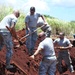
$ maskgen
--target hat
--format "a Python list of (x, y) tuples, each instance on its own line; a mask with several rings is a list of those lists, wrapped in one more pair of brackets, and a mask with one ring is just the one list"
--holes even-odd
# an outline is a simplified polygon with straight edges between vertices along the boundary
[(31, 7), (30, 10), (31, 11), (35, 11), (35, 7)]

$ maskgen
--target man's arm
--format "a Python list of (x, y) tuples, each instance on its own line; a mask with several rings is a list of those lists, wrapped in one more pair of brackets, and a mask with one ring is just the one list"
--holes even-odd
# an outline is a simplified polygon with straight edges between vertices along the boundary
[(30, 33), (31, 32), (29, 26), (28, 28), (28, 24), (29, 23), (25, 22), (26, 28), (29, 32)]
[(34, 59), (36, 55), (40, 53), (41, 50), (42, 52), (42, 48), (38, 48), (32, 56), (29, 56), (33, 59)]
[(7, 29), (9, 30), (13, 37), (15, 37), (17, 40), (17, 37), (15, 29), (15, 23), (13, 22), (11, 26), (11, 27), (6, 26)]
[(59, 46), (58, 43), (58, 39), (56, 39), (53, 41), (54, 47)]
[(69, 40), (68, 38), (66, 42), (68, 46), (66, 47), (60, 47), (60, 49), (66, 49), (64, 50), (71, 49), (73, 45), (71, 43)]
[(13, 36), (17, 39), (18, 39), (15, 28), (16, 23), (13, 22), (10, 28), (11, 28), (12, 36)]
[(60, 47), (60, 49), (71, 49), (73, 45), (70, 43), (69, 46), (65, 47)]
[(29, 32), (29, 35), (31, 33), (30, 29), (28, 25), (29, 20), (29, 16), (26, 16), (25, 21), (26, 30), (30, 31)]
[(12, 26), (9, 28), (7, 25), (6, 27), (10, 32), (13, 37), (17, 40), (18, 40), (19, 44), (22, 45), (23, 45), (21, 41), (19, 39), (16, 33), (15, 28), (15, 23), (12, 23)]
[(57, 49), (63, 50), (67, 50), (72, 48), (72, 45), (70, 45), (66, 47), (54, 47)]
[(47, 24), (47, 21), (46, 21), (44, 16), (42, 14), (41, 16), (42, 20), (43, 18), (44, 24)]
[[(64, 50), (71, 49), (73, 45), (71, 44), (69, 40), (67, 42), (68, 46), (67, 47), (61, 46), (55, 46), (56, 49)], [(58, 45), (55, 43), (57, 43), (55, 39), (54, 44), (54, 45)]]

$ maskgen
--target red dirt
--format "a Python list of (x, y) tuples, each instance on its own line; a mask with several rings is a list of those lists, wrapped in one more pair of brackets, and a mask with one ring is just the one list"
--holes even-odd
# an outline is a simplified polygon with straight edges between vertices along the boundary
[[(14, 39), (13, 37), (14, 44), (14, 48), (13, 51), (14, 53), (12, 58), (11, 63), (12, 64), (14, 65), (14, 69), (8, 70), (5, 69), (5, 62), (6, 48), (4, 47), (0, 52), (0, 75), (38, 75), (39, 62), (40, 62), (42, 57), (41, 57), (40, 53), (39, 56), (38, 54), (35, 60), (33, 60), (30, 58), (26, 47), (25, 44), (22, 45), (18, 47), (15, 47), (20, 44), (15, 40)], [(74, 67), (75, 70), (75, 47), (74, 47), (70, 50), (72, 61), (74, 63), (72, 63)], [(67, 69), (64, 63), (63, 64), (63, 74), (61, 75), (75, 75), (75, 73), (73, 74), (70, 73)], [(22, 36), (23, 37), (25, 34), (25, 30), (24, 29), (22, 30), (17, 32), (17, 34), (19, 37), (20, 40)], [(40, 41), (40, 39), (39, 37), (36, 43), (36, 46), (34, 52), (36, 50), (38, 45)], [(57, 69), (56, 74), (56, 75), (60, 75)], [(22, 42), (26, 40), (27, 39), (23, 39)], [(56, 56), (58, 53), (56, 49), (56, 51)]]

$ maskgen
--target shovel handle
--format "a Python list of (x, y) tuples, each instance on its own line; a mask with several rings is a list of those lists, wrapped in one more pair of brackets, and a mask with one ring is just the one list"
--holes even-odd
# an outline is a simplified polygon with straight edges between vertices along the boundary
[(24, 36), (19, 40), (21, 40), (27, 37), (35, 32), (39, 29), (45, 26), (46, 25), (42, 25), (42, 26), (36, 29), (30, 34), (28, 34)]
[(6, 28), (10, 31), (11, 35), (17, 39), (20, 45), (24, 45), (23, 44), (18, 38), (16, 34), (15, 33), (15, 37), (13, 34), (14, 34), (11, 27), (10, 29), (7, 25)]

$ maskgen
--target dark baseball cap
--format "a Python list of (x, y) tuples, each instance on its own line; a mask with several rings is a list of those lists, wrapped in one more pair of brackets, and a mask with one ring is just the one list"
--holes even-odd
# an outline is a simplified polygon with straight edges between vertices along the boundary
[(30, 7), (30, 11), (35, 11), (35, 7)]

